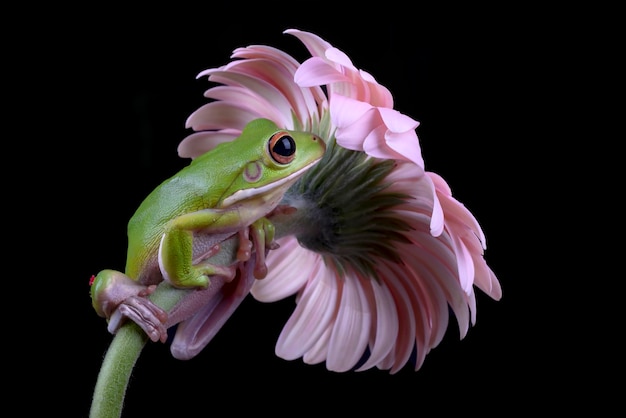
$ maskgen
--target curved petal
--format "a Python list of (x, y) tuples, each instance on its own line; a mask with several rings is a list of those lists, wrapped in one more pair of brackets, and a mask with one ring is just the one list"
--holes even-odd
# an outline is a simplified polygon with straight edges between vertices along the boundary
[(277, 48), (265, 45), (251, 45), (247, 47), (236, 48), (230, 58), (241, 59), (263, 59), (279, 63), (286, 68), (291, 68), (293, 72), (301, 65), (292, 56)]
[[(400, 268), (399, 266), (394, 266), (395, 274), (394, 280), (404, 289), (404, 292), (410, 303), (409, 307), (412, 311), (415, 319), (414, 324), (414, 340), (412, 344), (404, 349), (412, 348), (411, 350), (405, 353), (400, 357), (401, 361), (394, 363), (390, 371), (391, 373), (395, 373), (404, 367), (410, 357), (406, 357), (407, 355), (411, 356), (415, 352), (414, 366), (415, 370), (419, 369), (431, 347), (429, 343), (431, 332), (430, 322), (432, 313), (430, 311), (432, 302), (424, 298), (421, 290), (423, 278), (413, 271)], [(410, 257), (410, 253), (406, 253), (405, 256)]]
[(319, 256), (315, 253), (301, 247), (294, 237), (290, 236), (277, 240), (280, 246), (277, 250), (272, 250), (267, 257), (268, 275), (262, 280), (257, 280), (252, 287), (251, 293), (254, 298), (262, 302), (272, 302), (283, 299), (296, 293), (304, 286), (311, 275), (310, 273), (319, 262)]
[[(388, 129), (394, 133), (404, 133), (409, 131), (413, 131), (419, 126), (419, 122), (393, 109), (386, 108), (382, 107), (378, 107), (379, 112), (383, 122)], [(415, 139), (417, 140), (417, 135), (415, 135)]]
[(392, 109), (394, 105), (393, 97), (388, 89), (382, 85), (377, 82), (370, 74), (363, 70), (359, 70), (360, 78), (364, 80), (367, 84), (367, 88), (369, 92), (369, 102), (373, 105), (377, 107), (388, 108)]
[[(209, 75), (209, 81), (222, 84), (229, 85), (239, 86), (255, 92), (259, 96), (264, 98), (286, 118), (291, 121), (291, 108), (289, 100), (283, 94), (277, 86), (264, 80), (245, 74), (238, 73), (230, 71), (216, 70), (210, 70), (203, 72)], [(292, 126), (288, 125), (284, 127), (291, 130)], [(205, 96), (210, 95), (210, 89), (205, 94)], [(274, 121), (277, 123), (281, 121)]]
[(246, 124), (251, 120), (259, 117), (258, 113), (252, 112), (247, 110), (230, 104), (221, 102), (211, 102), (202, 106), (195, 111), (187, 118), (185, 126), (194, 130), (199, 131), (215, 129), (234, 129), (242, 131)]
[(224, 129), (219, 131), (203, 131), (190, 134), (179, 143), (177, 150), (179, 156), (183, 158), (195, 158), (209, 151), (222, 142), (229, 142), (241, 134), (241, 131)]
[[(444, 228), (444, 216), (443, 211), (435, 190), (431, 176), (426, 176), (427, 172), (424, 171), (422, 167), (407, 162), (397, 165), (396, 169), (388, 176), (392, 189), (412, 196), (409, 206), (410, 209), (430, 216), (430, 230), (432, 235), (436, 237), (442, 233)], [(403, 209), (408, 205), (401, 205)]]
[(264, 97), (252, 92), (246, 88), (238, 86), (217, 86), (208, 90), (205, 94), (206, 97), (226, 103), (230, 104), (257, 114), (262, 117), (272, 120), (279, 126), (287, 127), (292, 121), (291, 116), (269, 101)]
[[(386, 369), (395, 370), (399, 369), (409, 361), (414, 346), (416, 322), (415, 312), (408, 296), (404, 290), (404, 287), (398, 282), (398, 265), (383, 260), (378, 266), (383, 276), (393, 298), (398, 317), (402, 319), (399, 323), (398, 337), (395, 342), (394, 350), (390, 352), (382, 367)], [(403, 275), (404, 271), (399, 274)]]
[(483, 249), (486, 249), (486, 238), (483, 231), (475, 217), (469, 212), (465, 206), (452, 197), (451, 191), (448, 185), (439, 174), (431, 172), (427, 172), (433, 183), (437, 194), (445, 204), (445, 208), (446, 218), (450, 217), (454, 217), (464, 224), (469, 225), (480, 241)]
[(387, 146), (393, 150), (402, 157), (402, 159), (408, 160), (423, 168), (424, 166), (424, 162), (422, 157), (421, 150), (417, 137), (414, 131), (399, 133), (395, 133), (387, 131), (384, 136)]
[(296, 29), (287, 29), (283, 33), (292, 35), (298, 38), (305, 46), (309, 52), (313, 56), (324, 56), (325, 52), (328, 48), (333, 47), (329, 43), (313, 33), (301, 31)]
[(452, 244), (456, 255), (458, 272), (459, 276), (459, 281), (462, 288), (467, 294), (471, 294), (474, 278), (474, 265), (471, 254), (459, 237), (451, 234)]
[(495, 300), (500, 300), (502, 297), (502, 289), (500, 283), (495, 274), (486, 264), (484, 260), (481, 259), (480, 261), (476, 263), (478, 273), (475, 282), (479, 288), (483, 291), (489, 296)]
[(335, 315), (334, 305), (336, 305), (338, 296), (337, 281), (330, 276), (322, 264), (318, 262), (310, 284), (304, 290), (294, 311), (280, 333), (275, 349), (276, 354), (280, 357), (289, 360), (295, 359), (300, 357), (311, 348), (329, 326)]
[(371, 313), (365, 308), (366, 298), (363, 290), (354, 276), (346, 275), (343, 282), (343, 287), (341, 295), (341, 301), (336, 316), (329, 342), (326, 364), (327, 368), (332, 371), (343, 372), (352, 369), (358, 362), (365, 351), (369, 337), (369, 332), (371, 321)]
[(380, 124), (365, 137), (363, 143), (363, 150), (369, 155), (378, 158), (384, 159), (405, 160), (406, 158), (389, 147), (385, 140), (385, 133), (387, 129), (384, 125)]
[(377, 108), (384, 124), (388, 130), (385, 134), (385, 140), (388, 146), (398, 153), (402, 155), (419, 166), (423, 168), (424, 164), (418, 138), (415, 130), (420, 123), (392, 109), (382, 108)]
[(324, 60), (316, 56), (305, 61), (298, 69), (295, 73), (294, 78), (295, 82), (301, 87), (308, 87), (324, 85), (336, 82), (346, 82), (350, 80), (349, 78), (338, 72), (336, 68), (330, 65)]
[(302, 93), (301, 89), (293, 81), (294, 74), (284, 67), (274, 62), (262, 59), (248, 59), (234, 62), (228, 65), (226, 69), (233, 72), (244, 74), (257, 79), (262, 80), (276, 87), (288, 101), (290, 106), (290, 110), (296, 114), (299, 120), (306, 120), (310, 116), (309, 112), (310, 108)]
[[(352, 98), (340, 95), (334, 95), (330, 106), (331, 120), (335, 126), (339, 128), (354, 129), (359, 129), (362, 133), (356, 132), (352, 136), (347, 132), (347, 136), (359, 137), (364, 138), (366, 134), (372, 130), (378, 123), (377, 119), (378, 115), (375, 111), (374, 107), (367, 103), (352, 99)], [(365, 122), (367, 126), (363, 128), (357, 125)]]
[(372, 322), (372, 330), (370, 333), (370, 354), (366, 362), (356, 369), (358, 371), (366, 370), (375, 366), (385, 359), (395, 346), (395, 342), (398, 336), (400, 322), (392, 295), (384, 281), (380, 283), (370, 280), (360, 280), (361, 285), (366, 289), (366, 294), (371, 295), (372, 299), (368, 298), (368, 309), (376, 314)]
[(354, 71), (358, 71), (356, 67), (353, 64), (349, 57), (342, 51), (336, 48), (331, 46), (324, 51), (324, 55), (329, 61), (333, 62), (346, 69)]
[(323, 332), (318, 339), (304, 355), (303, 354), (302, 360), (307, 364), (317, 364), (325, 361), (327, 357), (330, 337), (332, 329), (329, 325)]
[[(409, 237), (413, 244), (412, 256), (403, 260), (412, 270), (425, 277), (432, 277), (442, 290), (458, 322), (461, 336), (464, 337), (467, 332), (469, 323), (469, 314), (465, 300), (465, 293), (460, 285), (456, 255), (451, 245), (451, 238), (445, 231), (440, 237), (434, 237), (427, 233), (413, 233)], [(411, 212), (405, 212), (404, 216), (411, 217)]]

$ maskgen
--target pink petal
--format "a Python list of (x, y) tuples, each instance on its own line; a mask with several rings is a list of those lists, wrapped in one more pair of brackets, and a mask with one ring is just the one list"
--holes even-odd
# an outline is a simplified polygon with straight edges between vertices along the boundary
[(454, 217), (458, 219), (458, 221), (471, 227), (475, 234), (476, 234), (482, 245), (483, 249), (486, 249), (486, 238), (482, 229), (476, 219), (465, 206), (452, 197), (450, 189), (448, 185), (440, 175), (430, 172), (426, 172), (433, 182), (439, 197), (443, 200), (442, 201), (446, 217)]
[(423, 168), (424, 164), (418, 138), (415, 130), (420, 123), (392, 109), (382, 108), (378, 108), (379, 112), (384, 124), (389, 131), (385, 133), (385, 139), (390, 148), (402, 155), (408, 160), (412, 161)]
[(327, 357), (328, 351), (329, 342), (332, 330), (332, 327), (327, 327), (318, 339), (304, 355), (303, 354), (302, 360), (307, 364), (317, 364), (325, 361)]
[[(409, 268), (408, 271), (412, 274), (401, 274), (399, 278), (406, 288), (406, 293), (410, 298), (416, 317), (421, 317), (421, 321), (416, 321), (416, 341), (424, 346), (417, 349), (425, 355), (430, 348), (434, 347), (443, 339), (448, 325), (448, 302), (441, 287), (431, 271), (429, 266), (416, 263), (419, 269)], [(416, 250), (414, 246), (407, 244), (400, 244), (399, 251), (403, 259), (412, 257)], [(419, 368), (420, 362), (424, 357), (418, 353), (416, 368)]]
[(425, 175), (423, 168), (411, 163), (404, 163), (398, 165), (388, 178), (394, 189), (402, 193), (414, 196), (410, 202), (410, 208), (419, 212), (430, 216), (430, 229), (433, 236), (438, 236), (443, 232), (444, 224), (444, 215), (433, 184), (431, 177)]
[[(448, 304), (443, 291), (438, 285), (437, 281), (429, 270), (420, 271), (419, 280), (416, 278), (419, 295), (418, 304), (427, 314), (429, 330), (429, 336), (426, 341), (426, 345), (431, 348), (437, 346), (444, 337), (448, 326), (449, 321)], [(406, 245), (404, 245), (406, 255), (413, 250)]]
[(295, 83), (302, 87), (309, 87), (330, 84), (336, 82), (349, 81), (349, 78), (348, 78), (339, 72), (332, 66), (322, 59), (317, 57), (313, 57), (305, 61), (298, 69), (295, 73), (294, 78)]
[(236, 48), (230, 58), (239, 59), (262, 59), (279, 63), (286, 68), (290, 68), (293, 72), (301, 65), (290, 55), (274, 47), (263, 45), (252, 45), (244, 48)]
[[(420, 368), (427, 354), (431, 348), (429, 344), (431, 332), (430, 324), (431, 316), (429, 309), (432, 309), (431, 302), (423, 297), (421, 286), (424, 280), (420, 276), (413, 274), (405, 269), (405, 274), (402, 274), (402, 267), (396, 267), (397, 272), (396, 279), (399, 284), (404, 288), (404, 292), (407, 296), (410, 302), (410, 306), (413, 310), (413, 316), (415, 317), (414, 344), (416, 347), (415, 370)], [(404, 363), (397, 362), (389, 372), (395, 373), (404, 367)]]
[(385, 369), (398, 370), (404, 366), (409, 360), (415, 343), (415, 333), (416, 321), (415, 312), (403, 286), (399, 282), (396, 278), (401, 277), (406, 273), (399, 270), (396, 264), (383, 261), (378, 266), (383, 277), (386, 277), (385, 282), (389, 289), (395, 302), (395, 306), (398, 318), (400, 317), (398, 335), (394, 349), (389, 355), (390, 364), (385, 365)]
[[(391, 132), (396, 133), (403, 133), (409, 131), (413, 131), (419, 126), (419, 122), (393, 109), (379, 107), (378, 109), (381, 117), (384, 123)], [(414, 137), (417, 139), (417, 136)]]
[(320, 37), (312, 33), (298, 30), (294, 29), (287, 29), (283, 33), (292, 35), (298, 38), (305, 46), (308, 50), (312, 56), (324, 56), (325, 51), (333, 46), (324, 40)]
[[(359, 137), (363, 138), (373, 129), (378, 125), (378, 114), (374, 112), (375, 109), (370, 104), (341, 95), (335, 94), (330, 104), (331, 121), (339, 128), (347, 128), (345, 134), (349, 137)], [(365, 123), (365, 127), (357, 126)], [(350, 130), (355, 130), (351, 134)]]
[(358, 71), (358, 70), (353, 64), (349, 57), (342, 51), (334, 47), (330, 47), (325, 50), (324, 56), (329, 60), (343, 67), (347, 70)]
[(185, 126), (196, 131), (219, 129), (234, 129), (242, 131), (246, 124), (251, 120), (260, 116), (258, 114), (227, 103), (219, 102), (211, 102), (202, 106), (192, 113), (187, 119)]
[[(432, 180), (432, 176), (425, 176), (426, 183), (430, 186), (429, 193), (424, 194), (432, 200), (433, 204), (430, 227), (431, 233), (435, 238), (442, 234), (445, 226), (445, 213), (441, 205), (441, 203), (438, 197), (439, 195), (436, 190)], [(428, 172), (424, 173), (427, 174)]]
[(369, 101), (373, 106), (385, 108), (393, 108), (394, 104), (393, 98), (390, 91), (385, 87), (377, 83), (375, 79), (368, 73), (360, 69), (359, 73), (362, 79), (367, 82), (369, 93)]
[[(431, 217), (430, 229), (431, 233), (434, 237), (438, 237), (443, 231), (445, 223), (444, 213), (439, 200), (436, 195), (433, 198), (434, 205)], [(433, 194), (435, 193), (433, 190)]]
[(363, 145), (363, 149), (368, 155), (379, 158), (385, 159), (406, 160), (405, 157), (388, 146), (384, 136), (387, 129), (384, 125), (381, 124), (373, 130), (364, 138)]
[(217, 86), (208, 90), (205, 94), (206, 97), (234, 105), (252, 112), (258, 113), (260, 117), (264, 117), (273, 121), (279, 126), (285, 127), (291, 124), (292, 120), (291, 115), (279, 109), (274, 103), (270, 102), (265, 98), (248, 89), (242, 87), (228, 86)]
[(356, 371), (363, 371), (375, 366), (385, 358), (393, 350), (398, 335), (400, 318), (398, 318), (394, 300), (387, 286), (383, 283), (378, 283), (372, 280), (360, 280), (360, 284), (364, 287), (366, 294), (371, 294), (373, 299), (368, 299), (368, 310), (376, 314), (372, 322), (372, 326), (370, 346), (370, 355), (366, 362), (359, 367)]
[(472, 325), (475, 325), (476, 321), (476, 300), (474, 290), (475, 289), (471, 288), (470, 293), (467, 295), (466, 300), (471, 316), (470, 320)]
[[(485, 291), (489, 296), (495, 300), (500, 300), (502, 296), (502, 291), (501, 286), (495, 274), (486, 264), (483, 259), (481, 263), (477, 263), (481, 268), (481, 270), (484, 269), (488, 270), (488, 275), (483, 276), (481, 271), (481, 285), (480, 286), (481, 290)], [(483, 285), (484, 282), (488, 282), (488, 284)], [(482, 281), (482, 277), (486, 278)]]
[(319, 262), (319, 255), (300, 246), (294, 237), (289, 236), (278, 240), (280, 247), (270, 252), (267, 257), (268, 275), (262, 280), (256, 280), (251, 290), (252, 296), (256, 299), (263, 302), (272, 302), (283, 299), (292, 295), (299, 291), (306, 284), (310, 274)]
[(295, 112), (299, 120), (307, 120), (310, 116), (311, 104), (307, 103), (302, 91), (294, 82), (294, 74), (287, 69), (274, 62), (260, 59), (246, 60), (232, 62), (226, 68), (230, 71), (245, 74), (272, 84), (287, 98), (293, 112)]
[[(255, 45), (245, 48), (239, 48), (234, 51), (233, 58), (261, 58), (266, 60), (273, 61), (287, 69), (290, 74), (295, 74), (300, 66), (299, 62), (289, 55), (275, 48), (261, 45)], [(327, 99), (326, 95), (321, 88), (314, 86), (310, 86), (311, 88), (300, 90), (309, 110), (310, 119), (316, 117), (318, 113), (318, 104), (325, 103)]]
[(469, 313), (465, 301), (465, 294), (459, 284), (457, 262), (456, 257), (450, 245), (450, 237), (444, 232), (442, 235), (436, 238), (426, 234), (413, 234), (409, 237), (417, 247), (412, 257), (404, 260), (410, 268), (417, 272), (422, 276), (427, 276), (432, 275), (444, 293), (449, 304), (457, 319), (462, 337), (467, 333), (469, 321), (468, 317)]
[(209, 151), (222, 142), (228, 142), (240, 135), (241, 131), (229, 130), (222, 130), (218, 131), (203, 131), (190, 134), (179, 143), (177, 151), (179, 156), (183, 158), (195, 158)]
[[(232, 72), (216, 70), (204, 71), (209, 74), (209, 81), (222, 84), (239, 86), (254, 92), (258, 96), (262, 97), (283, 115), (290, 120), (292, 116), (291, 109), (291, 105), (289, 101), (283, 94), (276, 85), (269, 83), (264, 80), (244, 74)], [(207, 90), (205, 96), (211, 96), (211, 90)], [(289, 125), (285, 125), (284, 128), (293, 128)]]
[(337, 282), (329, 271), (319, 262), (315, 271), (311, 272), (313, 277), (310, 283), (305, 289), (294, 311), (281, 332), (275, 348), (276, 353), (279, 357), (289, 360), (298, 358), (311, 348), (329, 326), (335, 315), (334, 307), (336, 303), (338, 295)]
[(371, 313), (365, 308), (366, 300), (364, 292), (354, 276), (346, 275), (341, 296), (341, 300), (330, 338), (326, 365), (329, 370), (340, 372), (348, 371), (356, 365), (365, 351), (369, 337), (369, 332), (371, 320)]
[(384, 136), (386, 144), (398, 154), (404, 157), (403, 159), (411, 161), (422, 168), (425, 167), (416, 133), (412, 131), (401, 133), (394, 133), (387, 131)]
[(471, 253), (467, 249), (463, 242), (458, 237), (451, 234), (452, 242), (455, 252), (457, 260), (457, 268), (459, 276), (459, 281), (461, 286), (466, 293), (471, 293), (473, 284), (474, 274), (474, 266)]

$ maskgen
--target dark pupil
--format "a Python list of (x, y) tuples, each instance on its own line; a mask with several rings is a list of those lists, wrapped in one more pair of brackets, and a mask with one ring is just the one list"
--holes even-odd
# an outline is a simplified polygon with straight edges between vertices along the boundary
[(294, 139), (290, 135), (285, 135), (276, 142), (274, 146), (274, 152), (279, 155), (284, 156), (290, 156), (295, 153), (295, 148), (296, 148)]

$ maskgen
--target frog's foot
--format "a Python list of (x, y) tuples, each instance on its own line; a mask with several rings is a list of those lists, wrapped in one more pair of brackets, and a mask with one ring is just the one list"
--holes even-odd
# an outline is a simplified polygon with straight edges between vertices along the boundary
[(253, 226), (248, 227), (250, 228), (245, 228), (239, 231), (238, 232), (238, 240), (237, 261), (241, 262), (249, 260), (251, 256), (253, 246), (253, 242), (249, 239), (249, 233)]
[(185, 279), (179, 280), (175, 283), (173, 283), (176, 287), (189, 288), (195, 288), (206, 289), (210, 284), (212, 278), (216, 277), (220, 277), (227, 283), (232, 281), (235, 277), (237, 270), (236, 265), (225, 266), (211, 263), (207, 261), (201, 261), (193, 266), (192, 271), (196, 274), (191, 274)]
[(252, 244), (255, 250), (255, 262), (253, 272), (254, 277), (257, 279), (262, 279), (266, 277), (268, 270), (266, 263), (266, 257), (268, 250), (276, 249), (280, 246), (274, 241), (275, 231), (274, 224), (266, 218), (260, 218), (249, 227), (249, 233), (251, 236)]
[(224, 266), (212, 263), (207, 259), (219, 252), (220, 246), (216, 244), (210, 252), (206, 254), (198, 261), (194, 261), (194, 263), (187, 271), (176, 274), (169, 274), (160, 261), (160, 267), (163, 279), (175, 287), (185, 289), (194, 289), (198, 290), (208, 288), (213, 277), (221, 277), (225, 282), (229, 282), (233, 280), (236, 274), (236, 270), (235, 266)]
[(263, 241), (257, 244), (257, 237), (252, 237), (255, 242), (255, 246), (258, 248), (260, 247), (264, 249), (260, 250), (259, 248), (255, 253), (255, 263), (253, 271), (253, 274), (256, 279), (262, 279), (267, 276), (268, 270), (266, 263), (266, 251), (272, 248), (266, 248)]
[(138, 324), (153, 341), (165, 341), (167, 337), (167, 331), (164, 324), (167, 319), (167, 313), (147, 298), (155, 291), (156, 285), (145, 286), (133, 280), (124, 274), (114, 270), (103, 270), (96, 276), (92, 278), (91, 288), (92, 304), (98, 315), (108, 319), (108, 331), (115, 334), (127, 318)]
[(109, 332), (115, 334), (127, 317), (138, 325), (148, 336), (153, 342), (160, 341), (165, 343), (167, 339), (167, 329), (164, 324), (167, 320), (167, 313), (144, 296), (130, 296), (120, 304), (110, 317), (108, 327)]

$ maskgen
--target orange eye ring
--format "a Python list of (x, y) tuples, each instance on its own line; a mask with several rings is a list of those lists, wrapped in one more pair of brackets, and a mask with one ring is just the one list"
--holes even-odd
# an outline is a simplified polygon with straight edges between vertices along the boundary
[(268, 149), (270, 157), (277, 163), (283, 165), (288, 164), (295, 159), (296, 147), (296, 143), (289, 133), (284, 131), (279, 131), (271, 136), (268, 142)]

